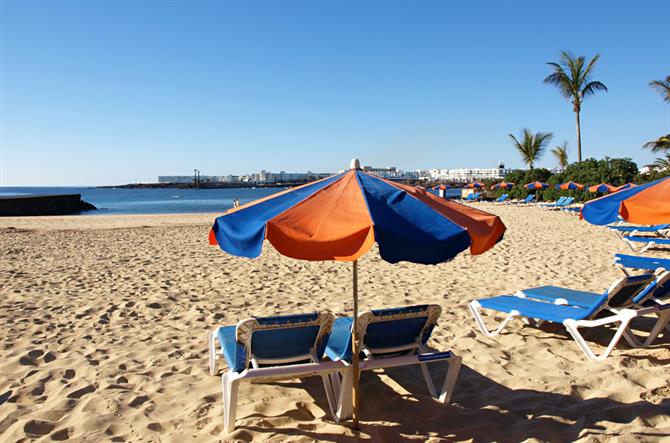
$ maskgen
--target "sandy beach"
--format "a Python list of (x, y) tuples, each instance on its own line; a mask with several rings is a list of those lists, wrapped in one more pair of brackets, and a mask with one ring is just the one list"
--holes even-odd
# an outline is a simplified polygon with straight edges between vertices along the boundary
[[(186, 215), (96, 216), (0, 218), (0, 441), (54, 440), (135, 442), (284, 441), (354, 441), (357, 435), (345, 424), (333, 423), (319, 378), (241, 386), (236, 430), (228, 435), (223, 430), (220, 378), (208, 374), (206, 334), (215, 326), (229, 325), (249, 316), (297, 313), (326, 309), (343, 316), (351, 313), (351, 264), (335, 262), (303, 262), (280, 256), (267, 242), (262, 256), (257, 260), (237, 259), (207, 244), (207, 233), (216, 214)], [(623, 273), (613, 266), (613, 253), (626, 251), (625, 245), (606, 230), (564, 214), (531, 207), (496, 206), (483, 203), (477, 206), (501, 216), (508, 229), (502, 242), (482, 256), (461, 255), (449, 263), (433, 266), (383, 263), (374, 250), (359, 262), (361, 310), (436, 302), (444, 311), (429, 345), (439, 350), (452, 350), (463, 357), (463, 366), (451, 404), (443, 406), (430, 398), (417, 367), (362, 374), (361, 438), (379, 441), (657, 441), (670, 438), (670, 338), (664, 337), (649, 349), (630, 349), (624, 341), (603, 364), (588, 361), (562, 327), (530, 328), (516, 322), (497, 339), (488, 339), (478, 332), (466, 304), (479, 297), (509, 293), (537, 285), (557, 285), (601, 292)], [(586, 334), (592, 343), (606, 343), (611, 335), (605, 329)], [(649, 255), (664, 256), (663, 251), (651, 251)], [(436, 377), (443, 368), (434, 366)]]

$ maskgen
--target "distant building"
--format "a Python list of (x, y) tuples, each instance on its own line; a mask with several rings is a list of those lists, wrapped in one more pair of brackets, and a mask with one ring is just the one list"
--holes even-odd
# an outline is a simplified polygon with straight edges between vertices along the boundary
[(428, 171), (431, 179), (436, 180), (441, 180), (458, 183), (464, 183), (476, 180), (500, 180), (513, 170), (504, 167), (506, 166), (501, 161), (496, 168), (470, 168), (448, 169), (432, 169)]

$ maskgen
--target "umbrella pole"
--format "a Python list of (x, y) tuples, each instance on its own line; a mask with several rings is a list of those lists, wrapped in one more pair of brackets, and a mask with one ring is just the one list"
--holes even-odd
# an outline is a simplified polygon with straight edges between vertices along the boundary
[(353, 260), (353, 318), (352, 341), (352, 351), (353, 381), (352, 403), (353, 409), (352, 417), (353, 421), (353, 428), (358, 430), (359, 424), (359, 380), (360, 376), (359, 371), (359, 342), (357, 321), (358, 315), (358, 277), (357, 260)]

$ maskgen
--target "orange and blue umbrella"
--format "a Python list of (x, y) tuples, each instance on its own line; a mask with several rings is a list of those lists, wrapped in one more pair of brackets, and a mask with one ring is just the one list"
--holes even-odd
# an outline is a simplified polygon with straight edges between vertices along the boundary
[(593, 224), (604, 225), (615, 222), (622, 218), (631, 223), (643, 225), (663, 224), (670, 223), (670, 176), (652, 182), (616, 192), (587, 202), (581, 210), (581, 218)]
[(500, 189), (509, 189), (513, 187), (514, 185), (514, 183), (508, 182), (499, 182), (501, 183), (497, 183), (491, 186), (491, 190)]
[[(498, 216), (438, 197), (421, 188), (395, 183), (364, 172), (360, 168), (360, 163), (355, 158), (349, 171), (281, 192), (227, 211), (216, 219), (209, 235), (210, 243), (233, 255), (251, 258), (259, 257), (266, 239), (279, 253), (293, 258), (313, 261), (330, 260), (353, 262), (353, 317), (358, 317), (357, 260), (377, 243), (381, 259), (391, 263), (406, 261), (424, 264), (435, 264), (448, 261), (468, 248), (473, 255), (485, 252), (501, 240), (506, 228)], [(355, 325), (352, 336), (352, 351), (354, 427), (358, 419), (359, 334)]]
[(481, 188), (485, 187), (485, 184), (480, 182), (473, 182), (468, 184), (464, 187), (467, 188), (473, 189), (476, 188)]
[(589, 187), (588, 186), (588, 191), (594, 193), (602, 193), (606, 194), (609, 193), (616, 192), (617, 188), (609, 184), (603, 183), (601, 184), (593, 185)]
[(435, 186), (431, 189), (436, 190), (445, 190), (451, 188), (451, 186), (446, 184), (440, 184)]
[(545, 183), (537, 181), (535, 182), (529, 183), (525, 185), (524, 184), (524, 188), (529, 189), (527, 190), (544, 189), (550, 186), (546, 183)]
[(569, 181), (564, 183), (556, 185), (556, 189), (567, 190), (580, 190), (584, 189), (584, 185), (571, 181)]
[(629, 189), (637, 186), (639, 186), (633, 183), (627, 183), (616, 188), (616, 191), (619, 191)]
[(224, 215), (217, 218), (210, 234), (211, 242), (230, 254), (254, 259), (261, 254), (264, 240), (268, 240), (281, 254), (298, 259), (352, 261), (364, 255), (376, 241), (382, 259), (392, 263), (403, 261), (428, 264), (435, 264), (447, 261), (468, 248), (475, 255), (490, 249), (500, 238), (506, 228), (497, 216), (441, 198), (422, 189), (385, 180), (357, 169), (352, 170), (281, 192), (230, 210)]

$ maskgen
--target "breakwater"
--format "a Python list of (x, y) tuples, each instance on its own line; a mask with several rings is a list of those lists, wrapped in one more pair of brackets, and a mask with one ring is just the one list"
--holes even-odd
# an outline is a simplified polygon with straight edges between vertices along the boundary
[(88, 210), (93, 210), (97, 209), (95, 206), (81, 199), (81, 194), (61, 194), (59, 195), (42, 195), (12, 196), (0, 197), (0, 216), (28, 216), (76, 214)]

